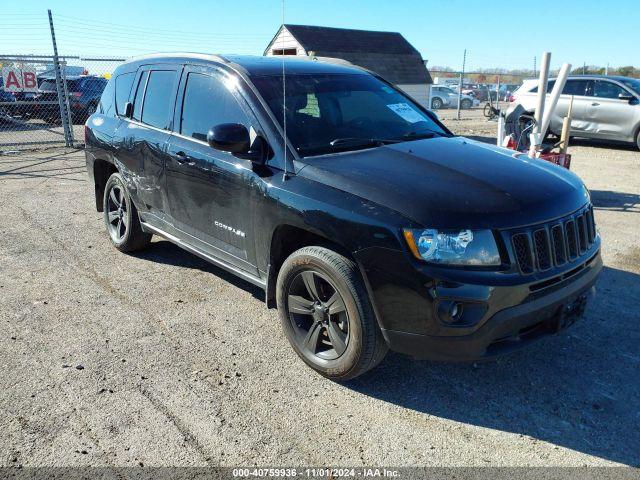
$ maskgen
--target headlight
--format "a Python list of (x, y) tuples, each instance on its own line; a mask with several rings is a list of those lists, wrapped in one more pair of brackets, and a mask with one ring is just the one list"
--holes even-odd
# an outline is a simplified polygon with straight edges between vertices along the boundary
[(432, 263), (438, 264), (484, 266), (499, 266), (501, 262), (500, 255), (493, 234), (490, 230), (462, 230), (454, 232), (445, 232), (434, 229), (404, 229), (403, 232), (410, 249), (416, 258)]

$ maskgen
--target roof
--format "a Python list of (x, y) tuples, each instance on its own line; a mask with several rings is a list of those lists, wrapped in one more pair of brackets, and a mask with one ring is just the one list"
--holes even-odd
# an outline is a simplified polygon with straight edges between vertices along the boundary
[(421, 54), (399, 33), (393, 32), (359, 30), (317, 26), (284, 24), (279, 30), (265, 51), (265, 55), (284, 26), (307, 52), (313, 51), (317, 57), (328, 57), (341, 59), (375, 72), (394, 84), (432, 83), (431, 77), (423, 62)]
[(241, 70), (250, 76), (255, 75), (280, 75), (282, 71), (282, 62), (285, 61), (287, 73), (362, 73), (362, 69), (356, 66), (341, 65), (313, 60), (307, 57), (287, 56), (269, 57), (245, 55), (220, 55), (196, 53), (181, 53), (171, 53), (151, 54), (132, 58), (117, 68), (121, 70), (134, 70), (142, 65), (154, 63), (163, 64), (180, 64), (184, 62), (190, 62), (218, 64), (224, 64), (235, 70)]

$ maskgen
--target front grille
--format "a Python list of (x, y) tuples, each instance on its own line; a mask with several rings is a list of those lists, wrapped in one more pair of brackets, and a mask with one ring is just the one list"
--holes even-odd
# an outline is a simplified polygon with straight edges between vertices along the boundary
[(572, 215), (540, 225), (508, 232), (505, 233), (510, 239), (516, 263), (521, 273), (530, 274), (536, 271), (546, 271), (555, 266), (560, 266), (575, 260), (587, 252), (594, 243), (596, 236), (596, 231), (592, 208), (590, 205)]
[(550, 252), (548, 235), (546, 229), (541, 229), (535, 231), (533, 235), (535, 248), (535, 252), (538, 266), (538, 269), (542, 271), (549, 269), (552, 265), (551, 252)]
[(512, 241), (517, 262), (520, 268), (523, 273), (531, 273), (534, 271), (533, 266), (533, 262), (528, 234), (524, 233), (512, 235)]

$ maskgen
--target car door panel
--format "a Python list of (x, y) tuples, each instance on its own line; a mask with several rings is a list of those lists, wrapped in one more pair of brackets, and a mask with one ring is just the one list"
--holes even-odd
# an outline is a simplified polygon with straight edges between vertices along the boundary
[[(166, 221), (168, 213), (168, 199), (166, 193), (166, 180), (167, 148), (179, 76), (181, 68), (174, 66), (153, 65), (139, 70), (129, 97), (134, 104), (134, 117), (125, 119), (115, 133), (114, 142), (115, 158), (130, 194), (141, 215), (143, 221), (157, 225), (160, 221)], [(150, 76), (163, 73), (166, 86), (157, 94), (162, 100), (163, 112), (160, 116), (166, 115), (166, 122), (160, 123), (144, 118), (144, 109), (152, 110), (152, 105), (147, 106), (147, 89)]]
[[(175, 119), (177, 133), (171, 137), (168, 147), (170, 160), (167, 164), (167, 192), (172, 221), (175, 227), (188, 236), (187, 241), (198, 243), (198, 248), (257, 276), (253, 230), (253, 199), (256, 176), (249, 161), (238, 158), (227, 152), (215, 150), (205, 142), (206, 131), (216, 123), (228, 123), (237, 117), (235, 113), (229, 117), (230, 102), (237, 102), (243, 117), (249, 122), (248, 106), (237, 92), (226, 92), (225, 73), (214, 68), (186, 67), (180, 86)], [(198, 132), (191, 131), (191, 118), (196, 114), (199, 119)], [(201, 118), (210, 111), (210, 121)], [(210, 109), (202, 107), (211, 100)], [(190, 130), (185, 135), (181, 133), (184, 129)], [(207, 87), (209, 95), (202, 95)], [(208, 122), (205, 128), (201, 122)], [(244, 123), (237, 120), (233, 123)]]
[(594, 87), (594, 94), (587, 108), (587, 116), (592, 125), (593, 135), (603, 139), (626, 140), (633, 141), (633, 128), (637, 110), (637, 107), (627, 100), (618, 99), (618, 95), (622, 93), (629, 94), (626, 90), (614, 83), (607, 80), (596, 80)]

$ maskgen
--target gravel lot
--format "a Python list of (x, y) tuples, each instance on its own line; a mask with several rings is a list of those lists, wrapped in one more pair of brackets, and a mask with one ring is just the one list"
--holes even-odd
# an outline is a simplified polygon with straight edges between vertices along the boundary
[[(100, 215), (94, 210), (92, 186), (87, 182), (82, 151), (53, 150), (0, 156), (0, 197), (2, 215), (0, 257), (0, 465), (79, 466), (241, 465), (514, 466), (640, 465), (640, 310), (640, 153), (629, 147), (583, 143), (573, 147), (573, 168), (592, 190), (606, 266), (586, 317), (565, 334), (542, 341), (530, 349), (491, 363), (454, 365), (429, 363), (390, 353), (384, 365), (348, 385), (335, 384), (311, 372), (293, 353), (280, 329), (276, 312), (265, 308), (262, 291), (157, 238), (147, 252), (124, 256), (110, 246)], [(457, 133), (486, 139), (494, 134), (496, 126), (481, 119), (478, 112), (466, 112), (463, 121), (446, 120), (456, 115), (455, 110), (438, 113)]]

